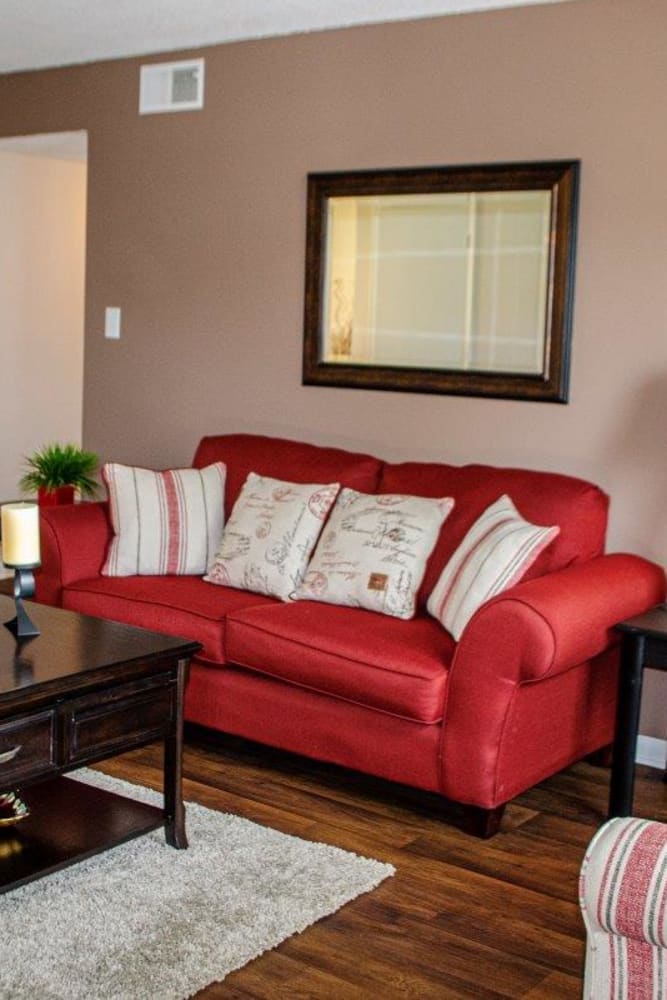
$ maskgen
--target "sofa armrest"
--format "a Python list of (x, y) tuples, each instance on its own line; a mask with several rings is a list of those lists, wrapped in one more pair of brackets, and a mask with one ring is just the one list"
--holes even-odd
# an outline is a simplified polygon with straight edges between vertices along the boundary
[(667, 949), (667, 930), (663, 920), (656, 920), (653, 926), (645, 926), (645, 915), (649, 913), (658, 914), (667, 886), (667, 874), (664, 863), (667, 840), (667, 823), (632, 817), (615, 817), (604, 824), (596, 833), (589, 844), (580, 871), (579, 900), (589, 938), (589, 949), (592, 937), (600, 932), (654, 944)]
[(480, 658), (497, 660), (500, 671), (516, 681), (535, 680), (560, 672), (597, 655), (620, 639), (613, 627), (622, 620), (641, 613), (661, 602), (665, 595), (665, 574), (662, 568), (638, 556), (622, 554), (603, 555), (590, 561), (517, 585), (481, 607), (471, 620), (458, 645), (456, 659)]
[(57, 605), (62, 604), (62, 588), (75, 581), (99, 576), (112, 534), (107, 502), (84, 503), (40, 508), (41, 567), (36, 574), (36, 599), (43, 603)]
[[(526, 689), (550, 685), (550, 695), (534, 699), (535, 711), (567, 712), (567, 706), (551, 702), (560, 678), (569, 671), (592, 660), (591, 669), (609, 671), (611, 653), (601, 656), (621, 639), (613, 626), (621, 620), (639, 614), (665, 599), (665, 574), (661, 567), (634, 555), (608, 555), (517, 585), (481, 607), (470, 621), (459, 641), (450, 670), (443, 730), (442, 760), (443, 792), (451, 798), (480, 805), (494, 805), (511, 797), (502, 798), (505, 782), (498, 782), (498, 771), (502, 748), (505, 763), (511, 758), (516, 735), (509, 722), (518, 697)], [(585, 744), (585, 734), (572, 733), (572, 743)], [(538, 717), (534, 721), (537, 744), (542, 723)], [(464, 785), (453, 776), (465, 775)], [(599, 682), (608, 687), (608, 675)]]

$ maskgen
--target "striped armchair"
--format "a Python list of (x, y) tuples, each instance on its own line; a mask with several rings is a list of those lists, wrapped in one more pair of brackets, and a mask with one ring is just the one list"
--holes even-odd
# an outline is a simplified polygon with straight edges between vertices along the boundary
[(580, 903), (587, 931), (584, 1000), (663, 1000), (667, 995), (667, 824), (629, 817), (612, 819), (602, 826), (589, 845), (582, 866), (580, 878)]

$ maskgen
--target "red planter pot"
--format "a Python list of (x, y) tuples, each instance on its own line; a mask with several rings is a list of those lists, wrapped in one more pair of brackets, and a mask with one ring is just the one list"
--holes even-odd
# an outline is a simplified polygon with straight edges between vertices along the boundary
[(52, 506), (70, 504), (74, 503), (74, 487), (70, 486), (64, 486), (51, 490), (47, 490), (41, 487), (38, 491), (37, 501), (39, 506)]

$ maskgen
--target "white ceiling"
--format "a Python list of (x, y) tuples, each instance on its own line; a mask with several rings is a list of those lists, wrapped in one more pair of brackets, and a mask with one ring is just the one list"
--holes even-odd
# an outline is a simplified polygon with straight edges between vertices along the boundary
[(530, 4), (564, 2), (560, 0), (0, 0), (0, 73), (93, 61), (125, 56), (192, 48), (234, 40), (280, 35), (369, 23), (419, 18)]

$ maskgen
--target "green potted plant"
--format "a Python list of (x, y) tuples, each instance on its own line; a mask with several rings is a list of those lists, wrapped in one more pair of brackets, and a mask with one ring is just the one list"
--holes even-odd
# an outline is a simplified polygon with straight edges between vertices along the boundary
[(97, 455), (74, 444), (60, 444), (54, 443), (43, 446), (25, 460), (28, 470), (20, 480), (20, 488), (26, 492), (36, 493), (39, 506), (48, 506), (74, 502), (74, 494), (77, 490), (81, 496), (93, 496), (97, 489), (97, 482), (92, 478), (99, 464)]

